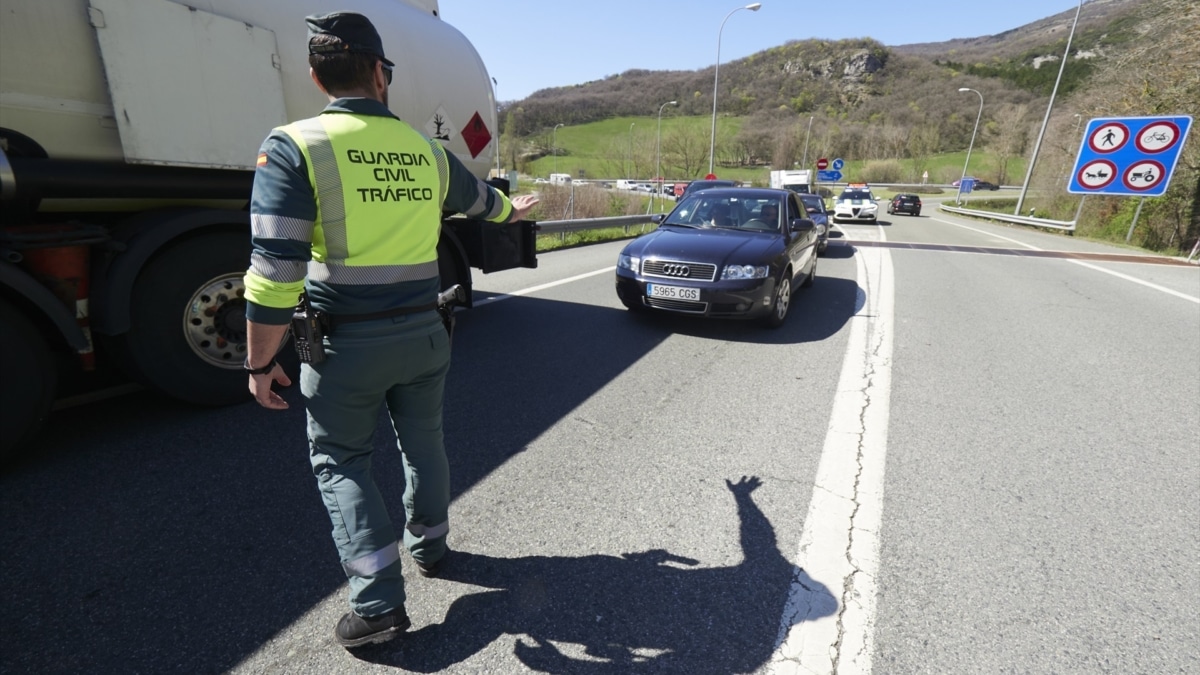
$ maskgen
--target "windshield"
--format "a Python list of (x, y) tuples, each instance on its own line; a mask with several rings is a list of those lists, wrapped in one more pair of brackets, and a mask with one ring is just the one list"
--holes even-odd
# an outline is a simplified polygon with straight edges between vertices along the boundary
[(816, 195), (801, 195), (801, 200), (805, 207), (807, 213), (820, 213), (823, 209), (823, 199)]
[(843, 193), (839, 196), (839, 200), (871, 200), (872, 196), (871, 193), (863, 191), (849, 191)]
[(736, 194), (711, 195), (695, 194), (684, 198), (666, 218), (662, 224), (697, 227), (779, 232), (781, 203), (779, 198), (769, 197), (748, 197)]

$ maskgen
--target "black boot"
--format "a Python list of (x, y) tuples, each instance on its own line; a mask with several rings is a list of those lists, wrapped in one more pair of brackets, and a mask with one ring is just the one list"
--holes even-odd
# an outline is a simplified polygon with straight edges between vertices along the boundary
[(358, 647), (370, 643), (379, 643), (388, 641), (409, 629), (411, 622), (402, 606), (388, 613), (374, 617), (362, 617), (350, 612), (342, 616), (335, 629), (335, 638), (340, 645), (346, 648)]
[(420, 575), (427, 578), (437, 577), (441, 572), (447, 561), (450, 556), (450, 550), (447, 548), (441, 558), (431, 563), (425, 563), (417, 562), (416, 564)]

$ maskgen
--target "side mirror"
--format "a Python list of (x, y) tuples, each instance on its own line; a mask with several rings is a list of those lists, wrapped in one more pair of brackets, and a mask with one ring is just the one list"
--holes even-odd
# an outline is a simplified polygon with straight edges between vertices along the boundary
[(666, 214), (654, 214), (651, 218), (651, 222), (656, 225), (661, 224), (664, 219)]
[(802, 218), (791, 219), (789, 226), (791, 231), (797, 233), (814, 230), (816, 226), (812, 219)]

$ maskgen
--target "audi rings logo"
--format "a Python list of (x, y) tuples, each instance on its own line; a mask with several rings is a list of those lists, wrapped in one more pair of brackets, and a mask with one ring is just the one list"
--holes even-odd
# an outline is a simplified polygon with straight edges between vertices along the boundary
[(662, 268), (662, 272), (664, 275), (680, 277), (690, 277), (690, 269), (687, 265), (679, 264), (665, 264)]

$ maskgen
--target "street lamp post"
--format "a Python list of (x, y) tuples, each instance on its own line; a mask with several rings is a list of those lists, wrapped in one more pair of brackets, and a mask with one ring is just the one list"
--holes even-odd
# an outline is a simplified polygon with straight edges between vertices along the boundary
[(710, 153), (709, 174), (713, 174), (715, 153), (715, 137), (717, 106), (717, 99), (719, 76), (719, 69), (721, 36), (725, 23), (732, 14), (739, 10), (746, 9), (752, 11), (756, 11), (761, 7), (761, 3), (753, 3), (742, 7), (736, 8), (727, 14), (720, 27), (718, 35), (717, 54), (717, 58), (714, 70), (714, 85)]
[(661, 120), (663, 109), (668, 105), (677, 105), (677, 101), (673, 100), (662, 104), (658, 112), (658, 128), (656, 142), (656, 169), (655, 174), (658, 184), (656, 195), (661, 197), (663, 182), (661, 171)]
[(629, 130), (629, 146), (628, 159), (630, 166), (626, 171), (627, 179), (633, 179), (631, 174), (633, 161), (632, 160), (633, 134), (633, 129), (636, 123), (635, 122), (631, 122)]
[(980, 104), (974, 129), (971, 139), (962, 175), (959, 182), (958, 191), (956, 198), (956, 205), (961, 204), (961, 198), (962, 190), (968, 168), (971, 153), (978, 128), (984, 103), (983, 95), (976, 90), (966, 87), (957, 89), (961, 92), (973, 91), (979, 96)]
[(811, 128), (814, 116), (810, 116), (810, 119), (807, 127), (805, 144), (802, 163), (802, 167), (806, 169), (808, 168), (807, 161), (807, 154), (809, 145), (809, 141), (811, 132)]
[(564, 123), (558, 123), (552, 131), (552, 151), (554, 159), (553, 162), (553, 173), (557, 174), (557, 157), (556, 134), (557, 128), (564, 126)]
[(1013, 215), (1020, 215), (1022, 207), (1029, 185), (1040, 148), (1048, 123), (1053, 106), (1056, 93), (1058, 88), (1069, 57), (1071, 44), (1084, 1), (1080, 0), (1071, 30), (1069, 34), (1059, 71), (1050, 98), (1047, 109), (1035, 146), (1033, 153), (1016, 207)]

